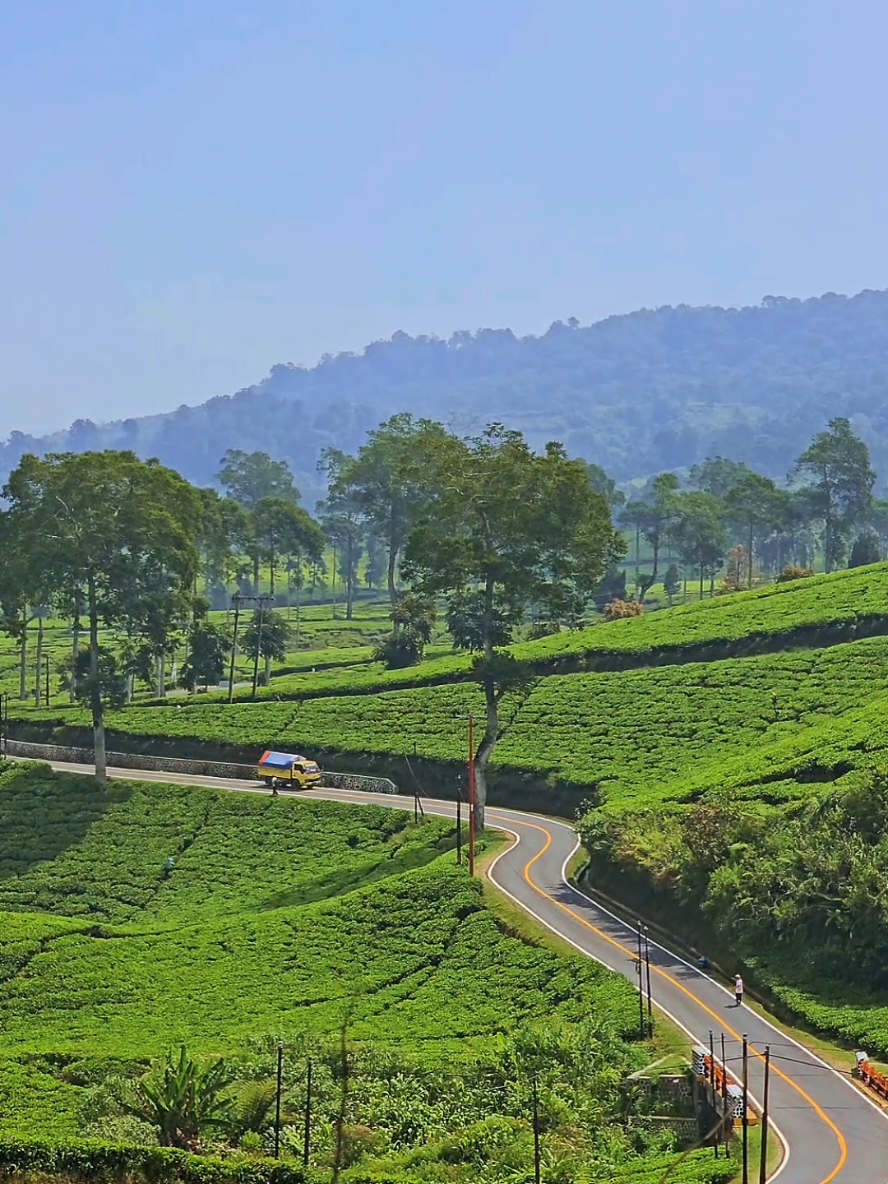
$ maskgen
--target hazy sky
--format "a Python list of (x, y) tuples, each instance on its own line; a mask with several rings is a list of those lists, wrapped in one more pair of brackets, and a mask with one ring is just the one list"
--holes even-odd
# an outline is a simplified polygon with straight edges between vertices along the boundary
[(399, 328), (413, 333), (508, 325), (518, 332), (543, 331), (555, 318), (588, 320), (645, 305), (756, 302), (765, 294), (808, 295), (888, 286), (885, 47), (888, 13), (884, 0), (619, 0), (318, 0), (143, 0), (7, 0), (0, 8), (0, 434), (169, 409), (247, 386), (279, 361), (313, 363), (324, 352), (358, 348)]

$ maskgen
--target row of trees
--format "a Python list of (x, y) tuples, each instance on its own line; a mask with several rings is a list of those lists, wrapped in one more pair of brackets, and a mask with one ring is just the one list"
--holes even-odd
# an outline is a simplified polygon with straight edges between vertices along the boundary
[[(368, 541), (384, 559), (393, 630), (378, 653), (390, 666), (417, 660), (439, 610), (456, 646), (475, 654), (474, 674), (485, 694), (485, 721), (476, 759), (479, 823), (483, 824), (487, 765), (501, 731), (502, 700), (527, 688), (527, 674), (504, 647), (528, 619), (539, 633), (575, 626), (627, 549), (613, 517), (648, 541), (651, 569), (638, 579), (641, 597), (658, 578), (662, 556), (672, 550), (703, 579), (721, 568), (731, 536), (745, 543), (746, 571), (734, 569), (734, 583), (752, 582), (755, 556), (793, 557), (818, 529), (827, 568), (838, 563), (853, 533), (877, 514), (869, 456), (844, 419), (833, 420), (798, 460), (786, 490), (743, 465), (717, 457), (691, 470), (689, 490), (671, 473), (657, 476), (643, 499), (625, 502), (602, 471), (569, 456), (557, 442), (535, 453), (520, 434), (495, 423), (477, 437), (460, 437), (439, 423), (398, 414), (371, 433), (354, 456), (329, 450), (321, 460), (329, 485), (316, 522), (301, 506), (287, 465), (259, 453), (228, 452), (218, 477), (226, 495), (194, 488), (172, 470), (124, 451), (24, 457), (3, 491), (7, 507), (0, 518), (0, 599), (6, 628), (25, 643), (30, 619), (42, 620), (49, 610), (72, 621), (72, 680), (92, 711), (98, 770), (104, 770), (103, 707), (121, 695), (121, 656), (129, 672), (155, 662), (159, 691), (172, 639), (188, 631), (187, 681), (193, 686), (207, 669), (218, 675), (228, 635), (210, 622), (198, 591), (201, 568), (207, 586), (239, 579), (248, 564), (251, 591), (258, 591), (261, 564), (267, 565), (272, 592), (281, 562), (298, 569), (323, 563), (325, 545), (332, 539), (341, 554), (350, 609), (358, 555)], [(272, 621), (250, 643), (270, 655)], [(99, 646), (100, 627), (115, 632), (115, 649)]]
[(701, 596), (706, 578), (712, 581), (729, 557), (727, 587), (752, 586), (757, 561), (774, 574), (787, 564), (810, 567), (819, 553), (828, 572), (848, 559), (855, 565), (880, 560), (888, 533), (888, 504), (872, 497), (875, 478), (865, 443), (855, 436), (847, 419), (835, 418), (797, 459), (784, 487), (742, 463), (716, 456), (690, 468), (687, 490), (674, 472), (661, 473), (650, 482), (645, 496), (622, 504), (618, 520), (636, 538), (636, 557), (643, 538), (651, 554), (649, 570), (637, 574), (637, 594), (640, 600), (660, 577), (668, 590), (678, 582), (675, 567), (662, 571), (664, 554), (698, 576)]
[[(328, 530), (337, 529), (347, 556), (350, 532), (372, 533), (385, 551), (395, 637), (427, 628), (436, 604), (441, 606), (456, 646), (476, 653), (474, 672), (485, 693), (486, 721), (476, 759), (479, 825), (483, 826), (487, 765), (499, 734), (502, 697), (526, 684), (522, 669), (502, 648), (529, 613), (553, 628), (578, 621), (602, 575), (625, 551), (605, 496), (595, 488), (589, 467), (553, 442), (540, 454), (532, 452), (521, 434), (493, 424), (480, 437), (462, 438), (436, 423), (399, 415), (373, 433), (355, 458), (332, 452), (324, 457), (330, 490), (319, 511)], [(76, 684), (92, 712), (97, 774), (104, 779), (104, 710), (121, 695), (118, 652), (134, 647), (162, 658), (173, 632), (191, 619), (190, 651), (196, 656), (198, 632), (214, 630), (196, 593), (199, 568), (225, 575), (241, 547), (251, 548), (252, 563), (266, 556), (273, 580), (276, 560), (288, 550), (317, 557), (324, 533), (299, 506), (285, 468), (257, 455), (228, 454), (220, 476), (229, 496), (194, 488), (173, 471), (126, 451), (24, 457), (3, 491), (6, 507), (0, 518), (0, 597), (7, 629), (25, 629), (35, 604), (71, 620)], [(111, 629), (120, 643), (115, 651), (100, 646), (100, 628)], [(412, 595), (401, 600), (398, 573)], [(81, 618), (85, 618), (85, 646), (81, 649)]]

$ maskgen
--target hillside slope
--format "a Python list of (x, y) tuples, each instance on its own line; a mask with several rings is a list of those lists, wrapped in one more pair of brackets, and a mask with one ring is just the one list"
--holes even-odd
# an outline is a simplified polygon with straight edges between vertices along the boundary
[[(510, 933), (484, 904), (480, 883), (453, 862), (453, 823), (433, 819), (415, 826), (401, 811), (126, 782), (100, 792), (92, 778), (53, 774), (41, 764), (0, 767), (0, 1140), (92, 1136), (150, 1143), (155, 1133), (121, 1105), (147, 1066), (181, 1044), (193, 1055), (226, 1057), (233, 1098), (249, 1106), (273, 1081), (276, 1041), (286, 1045), (283, 1154), (301, 1162), (305, 1058), (314, 1058), (313, 1163), (329, 1179), (333, 1125), (342, 1103), (348, 1139), (346, 1182), (493, 1184), (527, 1170), (534, 1150), (528, 1108), (531, 1073), (538, 1075), (546, 1142), (576, 1178), (656, 1177), (675, 1165), (673, 1134), (637, 1123), (640, 1105), (620, 1092), (620, 1079), (652, 1058), (651, 1049), (635, 1041), (636, 1007), (632, 985), (589, 959), (556, 952)], [(674, 1177), (681, 1184), (716, 1184), (731, 1174), (702, 1153), (683, 1163)], [(348, 1088), (343, 1087), (340, 1034), (347, 1038)]]
[(432, 416), (470, 430), (497, 419), (524, 431), (535, 446), (557, 437), (574, 453), (601, 464), (621, 480), (694, 463), (708, 454), (724, 453), (781, 477), (811, 437), (831, 416), (848, 415), (870, 445), (877, 470), (888, 471), (888, 347), (884, 330), (888, 308), (888, 292), (867, 291), (849, 299), (832, 294), (806, 301), (767, 298), (761, 306), (737, 309), (670, 307), (612, 317), (584, 328), (555, 323), (544, 336), (517, 338), (508, 329), (456, 334), (448, 341), (396, 333), (390, 341), (372, 343), (360, 354), (325, 358), (312, 369), (278, 364), (256, 387), (163, 415), (128, 419), (104, 426), (78, 420), (68, 431), (37, 439), (15, 432), (0, 450), (0, 478), (28, 451), (131, 447), (144, 456), (155, 455), (197, 483), (211, 483), (227, 447), (262, 448), (290, 461), (306, 494), (313, 497), (317, 486), (316, 461), (322, 446), (355, 448), (367, 430), (398, 410)]

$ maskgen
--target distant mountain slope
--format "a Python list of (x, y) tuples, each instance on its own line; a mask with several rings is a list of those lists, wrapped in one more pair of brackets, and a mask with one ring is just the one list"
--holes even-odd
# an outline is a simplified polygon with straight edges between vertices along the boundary
[(621, 480), (688, 465), (712, 453), (731, 455), (781, 477), (812, 434), (834, 415), (848, 415), (871, 446), (878, 470), (888, 473), (888, 291), (865, 291), (851, 299), (833, 294), (807, 300), (766, 297), (761, 306), (738, 309), (670, 307), (612, 317), (587, 327), (555, 322), (544, 336), (516, 338), (509, 329), (456, 333), (448, 341), (396, 332), (391, 340), (371, 344), (359, 355), (326, 356), (313, 369), (279, 364), (257, 386), (171, 413), (99, 425), (77, 420), (69, 430), (38, 439), (14, 432), (0, 448), (0, 476), (12, 469), (23, 452), (122, 446), (159, 458), (199, 483), (210, 483), (227, 447), (260, 448), (289, 460), (309, 498), (317, 491), (316, 459), (323, 445), (355, 448), (366, 430), (396, 411), (408, 410), (472, 430), (495, 418), (522, 429), (535, 445), (557, 437), (573, 452), (601, 464)]

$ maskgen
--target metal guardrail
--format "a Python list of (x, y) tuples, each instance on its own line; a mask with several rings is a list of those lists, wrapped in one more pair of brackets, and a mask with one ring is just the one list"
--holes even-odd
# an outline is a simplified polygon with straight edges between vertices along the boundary
[[(198, 760), (133, 753), (107, 752), (107, 766), (168, 773), (215, 777), (251, 781), (258, 781), (255, 765), (233, 762)], [(5, 745), (6, 754), (22, 758), (80, 764), (92, 764), (94, 759), (93, 749), (45, 744), (7, 739)], [(331, 788), (385, 794), (398, 794), (398, 787), (389, 779), (322, 769), (323, 784)]]

